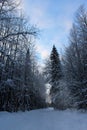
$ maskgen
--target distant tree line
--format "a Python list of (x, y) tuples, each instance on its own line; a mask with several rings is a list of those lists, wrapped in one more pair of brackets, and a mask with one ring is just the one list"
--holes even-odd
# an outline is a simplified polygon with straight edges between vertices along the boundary
[(12, 111), (24, 110), (22, 111), (45, 107), (45, 86), (43, 76), (39, 73), (37, 63), (34, 57), (35, 55), (35, 49), (33, 43), (34, 39), (36, 38), (38, 33), (38, 29), (30, 24), (29, 23), (18, 8), (18, 4), (16, 4), (14, 0), (4, 0), (0, 1), (0, 111), (7, 111), (14, 112)]
[(51, 106), (52, 106), (57, 109), (75, 108), (80, 109), (87, 109), (87, 12), (84, 6), (81, 6), (77, 11), (74, 22), (72, 28), (70, 32), (69, 39), (69, 44), (67, 48), (65, 48), (65, 52), (61, 59), (60, 59), (59, 55), (55, 46), (53, 46), (50, 56), (46, 62), (45, 64), (44, 73), (46, 81), (51, 85), (50, 93), (51, 99)]

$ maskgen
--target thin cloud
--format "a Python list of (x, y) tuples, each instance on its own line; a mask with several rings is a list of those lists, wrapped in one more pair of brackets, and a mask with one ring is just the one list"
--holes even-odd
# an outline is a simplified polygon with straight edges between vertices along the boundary
[(30, 16), (30, 19), (32, 24), (36, 24), (39, 28), (43, 30), (43, 35), (41, 32), (41, 36), (42, 35), (40, 39), (37, 43), (37, 48), (39, 55), (40, 58), (43, 59), (47, 58), (50, 52), (48, 51), (51, 50), (53, 44), (55, 44), (59, 51), (62, 47), (63, 49), (65, 44), (66, 46), (67, 44), (69, 32), (72, 26), (74, 15), (75, 12), (80, 5), (85, 3), (86, 5), (86, 0), (75, 0), (77, 1), (69, 0), (60, 0), (62, 1), (54, 0), (56, 1), (52, 0), (22, 0), (23, 2), (23, 7), (26, 13), (26, 14)]
[[(55, 20), (51, 19), (52, 18), (47, 15), (49, 4), (51, 2), (47, 1), (43, 2), (44, 1), (39, 1), (37, 0), (37, 3), (36, 1), (32, 2), (31, 0), (29, 2), (28, 0), (28, 5), (24, 4), (24, 7), (22, 8), (27, 8), (28, 10), (27, 15), (29, 15), (31, 22), (31, 23), (36, 24), (39, 28), (44, 29), (48, 29), (54, 26), (54, 21)], [(24, 3), (25, 3), (24, 0), (22, 0), (23, 2)]]
[(39, 43), (37, 43), (37, 50), (40, 55), (40, 56), (42, 60), (46, 59), (49, 55), (49, 53), (48, 49), (47, 49), (42, 45)]

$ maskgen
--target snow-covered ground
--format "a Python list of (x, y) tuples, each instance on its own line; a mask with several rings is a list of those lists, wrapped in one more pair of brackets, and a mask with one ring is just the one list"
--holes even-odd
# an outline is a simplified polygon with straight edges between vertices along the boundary
[(41, 109), (39, 110), (35, 110), (27, 112), (28, 111), (24, 112), (11, 113), (5, 112), (0, 112), (0, 130), (87, 130), (87, 113), (79, 113), (81, 112), (67, 110), (63, 111), (56, 111), (52, 109)]

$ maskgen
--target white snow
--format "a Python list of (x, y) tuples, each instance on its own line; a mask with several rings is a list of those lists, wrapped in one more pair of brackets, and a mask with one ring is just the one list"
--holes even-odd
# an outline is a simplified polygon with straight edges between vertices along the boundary
[(42, 109), (30, 111), (13, 113), (4, 112), (0, 112), (0, 130), (87, 130), (87, 113), (84, 112), (84, 113), (79, 112), (75, 111), (66, 110), (64, 111), (60, 111), (54, 110), (51, 108), (49, 109)]

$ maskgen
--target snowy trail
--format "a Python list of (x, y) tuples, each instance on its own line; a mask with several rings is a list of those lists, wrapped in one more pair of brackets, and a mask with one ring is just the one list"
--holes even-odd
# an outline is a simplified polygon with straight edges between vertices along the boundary
[(0, 112), (0, 130), (87, 130), (87, 113), (80, 113), (80, 112), (65, 110), (67, 111), (57, 111), (50, 109), (39, 109), (41, 110), (36, 110), (28, 112), (9, 113), (7, 112)]

